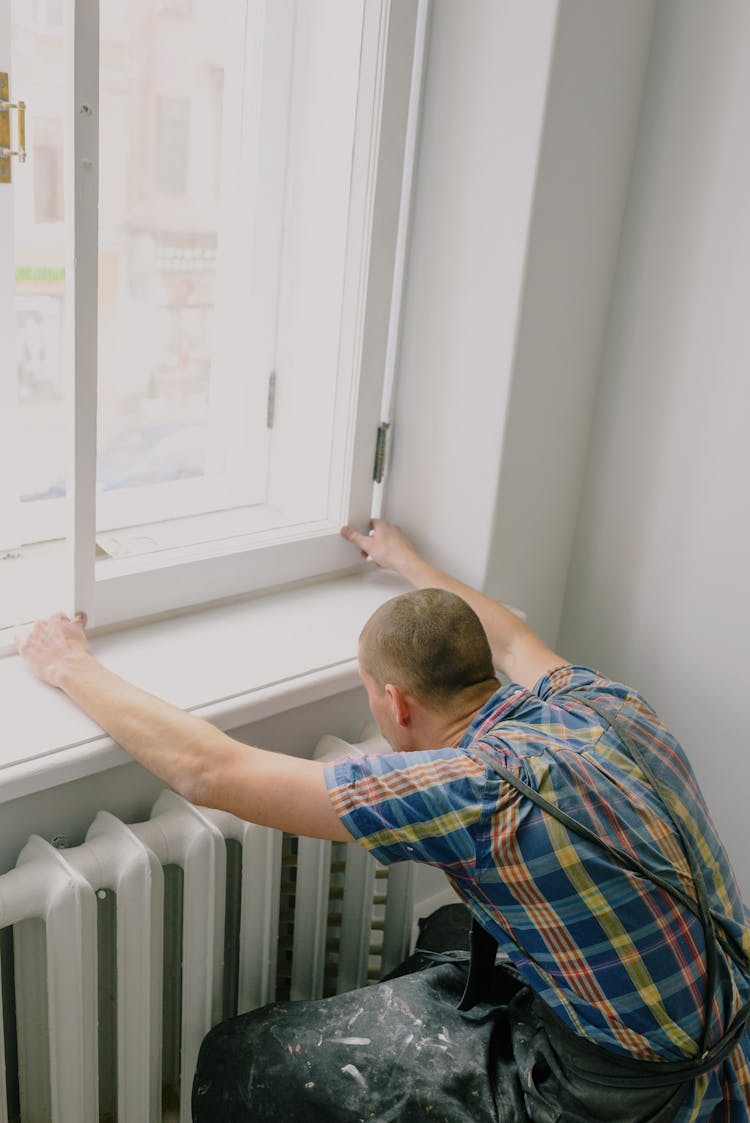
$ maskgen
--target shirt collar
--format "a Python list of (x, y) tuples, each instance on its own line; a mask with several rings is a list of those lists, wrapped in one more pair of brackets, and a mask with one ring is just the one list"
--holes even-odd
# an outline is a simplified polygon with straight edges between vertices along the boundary
[(477, 712), (457, 746), (461, 749), (466, 748), (474, 741), (481, 738), (487, 730), (505, 718), (528, 696), (529, 692), (523, 687), (516, 683), (501, 687), (495, 692), (490, 697)]

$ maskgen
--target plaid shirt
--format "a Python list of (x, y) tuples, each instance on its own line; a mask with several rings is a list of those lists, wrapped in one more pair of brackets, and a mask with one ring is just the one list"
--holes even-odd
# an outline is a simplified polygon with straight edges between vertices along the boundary
[[(685, 754), (640, 695), (584, 667), (564, 666), (541, 679), (531, 692), (515, 684), (499, 689), (480, 710), (458, 747), (337, 761), (325, 771), (331, 802), (349, 831), (383, 864), (409, 859), (441, 867), (474, 916), (493, 936), (534, 990), (576, 1032), (615, 1052), (649, 1060), (683, 1060), (696, 1055), (704, 1021), (705, 954), (701, 921), (660, 888), (615, 863), (605, 851), (568, 830), (481, 762), (487, 754), (606, 841), (629, 853), (692, 897), (694, 888), (682, 847), (657, 796), (614, 733), (574, 693), (583, 688), (601, 708), (611, 707), (647, 756), (648, 763), (675, 797), (677, 812), (703, 860), (711, 910), (729, 940), (750, 958), (750, 913), (745, 912), (733, 873)], [(746, 1123), (750, 1115), (750, 1031), (721, 1067), (697, 1079), (686, 1095), (678, 1120)], [(721, 952), (711, 1042), (718, 1040), (735, 1012), (750, 996), (750, 982)]]

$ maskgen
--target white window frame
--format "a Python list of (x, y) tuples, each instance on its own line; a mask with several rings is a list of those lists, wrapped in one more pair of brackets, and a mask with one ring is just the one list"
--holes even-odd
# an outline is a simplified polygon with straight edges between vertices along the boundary
[(71, 222), (78, 251), (70, 265), (67, 304), (72, 320), (68, 336), (75, 384), (70, 403), (70, 454), (68, 474), (68, 556), (70, 563), (63, 608), (68, 611), (85, 611), (93, 625), (102, 627), (353, 568), (352, 550), (337, 533), (342, 520), (365, 524), (373, 508), (373, 466), (383, 395), (389, 401), (395, 365), (405, 241), (430, 0), (365, 0), (363, 39), (339, 364), (360, 371), (358, 393), (335, 407), (348, 413), (346, 447), (337, 451), (333, 485), (349, 498), (334, 514), (275, 531), (239, 522), (234, 532), (218, 540), (139, 557), (96, 559), (96, 324), (87, 312), (98, 300), (96, 200), (98, 74), (99, 60), (98, 0), (74, 0), (72, 50), (75, 107), (91, 106), (92, 114), (73, 112), (66, 148), (69, 178), (75, 185)]

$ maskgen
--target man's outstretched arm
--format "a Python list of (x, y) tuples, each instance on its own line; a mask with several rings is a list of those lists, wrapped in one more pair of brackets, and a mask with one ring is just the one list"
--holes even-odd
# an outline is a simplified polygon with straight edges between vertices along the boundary
[(440, 588), (460, 596), (477, 614), (487, 634), (495, 664), (509, 679), (530, 689), (543, 675), (568, 662), (553, 651), (520, 619), (502, 605), (431, 565), (420, 556), (399, 528), (383, 520), (375, 519), (372, 523), (372, 534), (361, 534), (347, 526), (342, 528), (341, 534), (380, 566), (397, 572), (417, 588)]
[(132, 685), (101, 665), (89, 652), (82, 620), (58, 614), (37, 624), (27, 638), (18, 643), (19, 651), (42, 681), (61, 690), (133, 757), (191, 802), (232, 812), (243, 819), (295, 833), (339, 841), (353, 841), (330, 804), (324, 780), (324, 764), (244, 745), (207, 723)]

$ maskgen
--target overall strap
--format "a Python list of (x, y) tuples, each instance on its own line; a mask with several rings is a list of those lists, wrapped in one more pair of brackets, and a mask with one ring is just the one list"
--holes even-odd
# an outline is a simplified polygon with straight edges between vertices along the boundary
[(498, 946), (496, 939), (473, 918), (470, 936), (470, 959), (469, 970), (463, 994), (457, 1009), (463, 1012), (470, 1010), (486, 996), (488, 980), (495, 962)]
[[(710, 1033), (711, 1017), (717, 982), (718, 942), (716, 929), (710, 909), (704, 873), (693, 840), (675, 812), (672, 794), (657, 776), (647, 760), (641, 748), (625, 730), (616, 717), (591, 700), (583, 689), (575, 692), (577, 698), (615, 732), (658, 796), (680, 841), (688, 862), (696, 893), (699, 917), (703, 929), (706, 954), (707, 981), (704, 1006), (705, 1012), (701, 1053), (709, 1055), (708, 1041)], [(738, 956), (729, 952), (735, 962), (750, 978), (750, 965), (746, 962), (742, 963)], [(727, 940), (721, 940), (722, 946), (727, 950)], [(657, 881), (653, 874), (648, 874), (652, 881)]]

